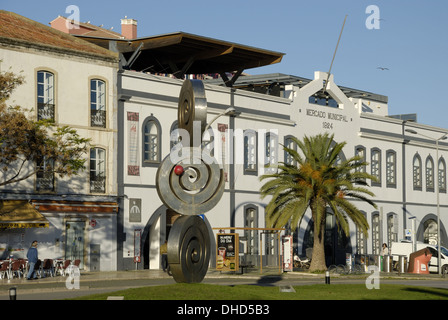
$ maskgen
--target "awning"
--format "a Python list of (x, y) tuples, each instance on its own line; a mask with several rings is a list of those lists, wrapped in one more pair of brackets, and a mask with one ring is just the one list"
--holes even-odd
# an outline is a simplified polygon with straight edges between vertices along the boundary
[(49, 227), (49, 223), (47, 219), (31, 205), (28, 201), (24, 200), (2, 200), (0, 203), (0, 229), (33, 228)]

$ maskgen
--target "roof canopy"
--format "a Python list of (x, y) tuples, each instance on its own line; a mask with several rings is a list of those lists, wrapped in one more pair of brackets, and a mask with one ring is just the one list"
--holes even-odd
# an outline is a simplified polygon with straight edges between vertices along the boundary
[(126, 61), (122, 61), (123, 68), (154, 73), (172, 73), (179, 79), (185, 74), (202, 74), (242, 72), (242, 70), (279, 63), (282, 59), (284, 53), (275, 52), (243, 45), (181, 32), (166, 34), (129, 40), (123, 39), (110, 39), (80, 35), (78, 37), (108, 49), (115, 50), (121, 53)]
[(22, 228), (45, 227), (49, 227), (49, 223), (47, 219), (32, 206), (28, 201), (24, 200), (4, 200), (0, 202), (0, 229), (4, 228), (9, 229)]

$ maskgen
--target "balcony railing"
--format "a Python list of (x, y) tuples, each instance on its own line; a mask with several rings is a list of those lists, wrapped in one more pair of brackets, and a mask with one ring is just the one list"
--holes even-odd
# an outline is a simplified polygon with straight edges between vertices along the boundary
[(53, 172), (43, 172), (41, 171), (36, 173), (36, 190), (39, 191), (54, 191), (54, 176)]
[(95, 193), (105, 193), (105, 187), (106, 177), (102, 174), (100, 174), (96, 175), (91, 173), (90, 178), (90, 192)]
[(55, 105), (53, 104), (42, 103), (38, 103), (38, 120), (50, 120), (54, 121), (55, 117)]
[(106, 111), (104, 110), (97, 110), (91, 109), (91, 126), (94, 127), (98, 127), (105, 128), (106, 126)]

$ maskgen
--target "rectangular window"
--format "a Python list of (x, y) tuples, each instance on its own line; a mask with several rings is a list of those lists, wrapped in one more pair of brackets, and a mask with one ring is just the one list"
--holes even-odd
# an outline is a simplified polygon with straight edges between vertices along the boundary
[(386, 183), (387, 187), (396, 187), (396, 153), (392, 151), (388, 151), (386, 155)]
[(266, 134), (265, 147), (265, 174), (271, 174), (277, 172), (278, 158), (278, 136), (275, 134), (270, 132)]
[(428, 157), (426, 161), (426, 185), (427, 191), (434, 191), (434, 169), (433, 162), (432, 158)]
[(387, 218), (387, 242), (388, 248), (392, 248), (391, 247), (392, 242), (394, 242), (398, 241), (398, 216), (395, 214), (389, 214)]
[(48, 120), (55, 121), (55, 104), (54, 81), (54, 76), (52, 73), (45, 71), (38, 71), (37, 74), (37, 108), (38, 120)]
[(158, 154), (159, 146), (158, 127), (154, 120), (149, 120), (144, 127), (144, 161), (151, 162), (157, 162), (159, 158)]
[(36, 191), (45, 192), (45, 191), (50, 192), (54, 191), (54, 182), (53, 161), (51, 160), (42, 159), (41, 164), (39, 167), (39, 169), (36, 174)]
[[(246, 252), (246, 254), (250, 255), (254, 255), (258, 254), (258, 234), (257, 230), (245, 230), (244, 232), (247, 243)], [(258, 218), (257, 211), (254, 207), (250, 207), (245, 210), (245, 216), (244, 227), (247, 228), (257, 228), (257, 220)]]
[[(284, 162), (288, 165), (292, 165), (296, 166), (297, 165), (297, 161), (295, 161), (293, 157), (290, 153), (285, 150), (284, 155)], [(285, 138), (285, 144), (284, 142), (285, 147), (292, 150), (297, 151), (297, 145), (291, 137), (287, 137), (289, 138)]]
[(380, 223), (379, 214), (374, 214), (372, 217), (372, 250), (373, 254), (380, 254), (381, 247), (380, 240)]
[(439, 192), (447, 193), (446, 192), (446, 169), (445, 162), (441, 159), (439, 160), (438, 173), (438, 180)]
[(416, 155), (413, 160), (413, 184), (414, 190), (421, 190), (422, 186), (422, 175), (421, 160), (419, 156), (417, 155)]
[(90, 80), (90, 95), (91, 117), (91, 127), (99, 127), (106, 128), (106, 87), (105, 82), (97, 79)]
[(377, 149), (373, 149), (371, 152), (371, 175), (375, 177), (376, 177), (377, 181), (372, 181), (372, 186), (381, 186), (381, 152)]
[(257, 150), (256, 146), (257, 142), (257, 137), (255, 131), (248, 130), (244, 132), (244, 174), (248, 174), (257, 175)]
[(357, 228), (356, 236), (357, 246), (357, 254), (365, 254), (367, 253), (366, 246), (366, 240), (364, 234), (361, 229), (362, 228)]
[(105, 169), (105, 150), (100, 148), (92, 148), (90, 152), (90, 192), (97, 193), (105, 193), (106, 172)]

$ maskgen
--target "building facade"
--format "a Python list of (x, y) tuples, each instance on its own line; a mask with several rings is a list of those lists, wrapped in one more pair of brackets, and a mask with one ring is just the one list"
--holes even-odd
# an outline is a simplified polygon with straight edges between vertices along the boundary
[[(448, 145), (442, 138), (448, 130), (417, 123), (413, 118), (389, 116), (387, 96), (337, 85), (333, 75), (316, 71), (313, 79), (280, 74), (242, 76), (243, 70), (279, 62), (283, 54), (183, 33), (176, 33), (136, 39), (136, 29), (125, 38), (85, 24), (78, 34), (69, 32), (65, 17), (52, 21), (61, 32), (57, 35), (77, 44), (78, 48), (51, 45), (30, 39), (21, 39), (3, 34), (0, 38), (2, 69), (11, 67), (14, 72), (23, 70), (27, 83), (16, 90), (13, 98), (17, 104), (34, 107), (34, 117), (51, 116), (58, 125), (68, 124), (84, 136), (92, 139), (92, 147), (87, 156), (88, 172), (78, 177), (50, 180), (37, 177), (22, 184), (3, 188), (0, 193), (3, 200), (27, 200), (47, 219), (49, 227), (36, 231), (9, 228), (1, 231), (2, 242), (29, 243), (35, 235), (43, 243), (41, 255), (67, 258), (81, 246), (84, 266), (89, 270), (160, 269), (160, 247), (167, 239), (176, 214), (167, 209), (159, 198), (156, 187), (157, 170), (176, 142), (178, 100), (183, 81), (190, 74), (220, 74), (220, 79), (204, 81), (209, 123), (231, 106), (238, 114), (221, 116), (212, 123), (213, 137), (203, 137), (213, 142), (207, 146), (222, 166), (226, 178), (224, 194), (216, 207), (203, 215), (212, 240), (211, 267), (216, 263), (216, 232), (233, 228), (240, 234), (239, 250), (242, 259), (256, 265), (277, 265), (279, 251), (278, 234), (266, 231), (265, 208), (269, 199), (260, 199), (260, 176), (272, 169), (264, 165), (291, 161), (281, 146), (295, 147), (290, 137), (303, 138), (325, 132), (333, 134), (336, 142), (347, 142), (340, 159), (361, 154), (369, 164), (364, 169), (378, 178), (378, 182), (369, 182), (378, 209), (364, 203), (357, 203), (370, 225), (369, 236), (365, 237), (351, 223), (349, 236), (343, 235), (338, 229), (331, 212), (327, 212), (326, 241), (327, 264), (345, 263), (345, 253), (379, 254), (381, 245), (405, 238), (415, 222), (415, 234), (418, 241), (435, 243), (438, 211), (441, 218), (441, 244), (447, 246), (448, 200), (446, 189), (446, 161)], [(312, 221), (309, 211), (293, 233), (294, 249), (303, 257), (312, 246)], [(136, 27), (136, 22), (131, 19), (124, 22)]]
[[(446, 130), (388, 116), (387, 97), (363, 91), (338, 86), (330, 74), (324, 96), (321, 91), (329, 74), (317, 71), (313, 80), (279, 74), (241, 77), (234, 83), (238, 89), (221, 86), (219, 80), (207, 82), (205, 86), (208, 109), (208, 122), (230, 106), (241, 112), (237, 118), (222, 116), (211, 126), (215, 131), (215, 155), (220, 158), (227, 178), (223, 197), (216, 207), (204, 215), (211, 234), (212, 244), (212, 266), (216, 234), (220, 228), (265, 228), (265, 209), (268, 200), (260, 200), (259, 190), (262, 184), (258, 178), (267, 171), (264, 164), (289, 161), (280, 144), (292, 146), (290, 138), (329, 132), (337, 142), (347, 142), (340, 159), (361, 155), (370, 164), (364, 169), (379, 179), (370, 183), (377, 209), (365, 203), (355, 203), (365, 215), (370, 227), (367, 239), (352, 223), (349, 238), (338, 230), (331, 212), (327, 212), (326, 251), (328, 264), (344, 263), (346, 253), (379, 254), (382, 243), (391, 243), (405, 238), (405, 230), (412, 228), (411, 218), (416, 218), (416, 240), (434, 244), (437, 221), (436, 182), (440, 183), (441, 244), (447, 245), (446, 225), (447, 220), (446, 169), (445, 157), (448, 145), (440, 140), (437, 159), (435, 141), (406, 131), (411, 130), (435, 139), (447, 133)], [(142, 268), (160, 268), (159, 247), (167, 239), (173, 216), (158, 197), (155, 180), (158, 166), (173, 146), (170, 136), (176, 126), (178, 97), (183, 81), (126, 70), (119, 75), (119, 127), (124, 128), (119, 137), (120, 159), (119, 187), (125, 196), (120, 206), (117, 241), (124, 243), (121, 255), (124, 265), (133, 258), (135, 234), (142, 237)], [(263, 264), (275, 263), (278, 252), (278, 237), (256, 229), (240, 231), (240, 255), (257, 264), (261, 254)], [(294, 234), (294, 245), (299, 254), (305, 256), (307, 249), (312, 247), (312, 227), (311, 214), (307, 213)], [(242, 132), (244, 137), (240, 140), (237, 132)], [(120, 240), (120, 227), (123, 233)]]
[[(80, 267), (84, 270), (116, 270), (116, 219), (118, 207), (117, 202), (116, 171), (117, 160), (116, 151), (117, 130), (116, 115), (116, 83), (118, 60), (117, 54), (111, 52), (10, 12), (0, 11), (2, 25), (0, 39), (0, 52), (1, 70), (13, 72), (24, 77), (25, 83), (16, 89), (7, 103), (29, 109), (29, 118), (36, 120), (47, 119), (59, 126), (68, 126), (76, 130), (80, 136), (91, 140), (88, 152), (85, 156), (86, 169), (77, 176), (61, 177), (56, 174), (36, 174), (21, 182), (3, 186), (0, 190), (2, 206), (30, 204), (29, 210), (45, 218), (44, 228), (36, 228), (32, 225), (19, 225), (3, 220), (0, 234), (1, 254), (3, 258), (11, 254), (15, 257), (25, 257), (32, 240), (40, 241), (39, 252), (40, 259), (59, 259), (80, 260)], [(21, 212), (17, 207), (13, 214), (20, 216)]]

